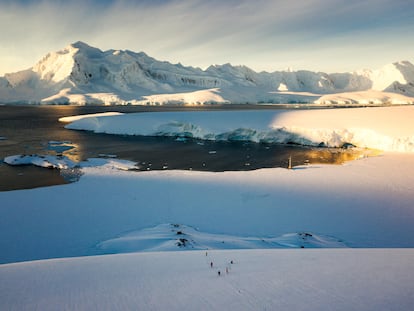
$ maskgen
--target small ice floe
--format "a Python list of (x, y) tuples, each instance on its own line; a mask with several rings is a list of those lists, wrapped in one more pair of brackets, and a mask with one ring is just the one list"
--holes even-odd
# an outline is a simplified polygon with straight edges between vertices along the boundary
[(73, 168), (60, 170), (60, 175), (68, 182), (74, 182), (78, 181), (83, 174), (81, 169), (79, 167), (75, 167)]
[(100, 153), (102, 154), (98, 154), (99, 157), (106, 158), (117, 158), (117, 155), (111, 154), (106, 154)]
[(214, 150), (207, 152), (210, 154), (215, 154), (218, 152)]
[(70, 141), (58, 141), (52, 140), (48, 142), (48, 144), (53, 145), (69, 144), (73, 143)]
[(77, 121), (84, 119), (91, 118), (101, 117), (116, 116), (121, 115), (124, 113), (116, 112), (103, 112), (105, 113), (100, 113), (90, 114), (80, 115), (63, 117), (59, 118), (59, 122), (67, 123)]
[(15, 155), (4, 158), (4, 162), (10, 165), (33, 165), (46, 168), (67, 169), (75, 167), (77, 163), (64, 156), (39, 155)]
[(76, 147), (72, 142), (68, 141), (49, 141), (48, 144), (47, 148), (48, 150), (52, 150), (59, 154), (61, 154), (66, 151), (67, 151)]
[(181, 142), (187, 142), (188, 139), (184, 137), (178, 137), (174, 140), (176, 141)]
[(94, 158), (93, 158), (88, 158), (87, 161), (79, 162), (79, 166), (83, 168), (90, 167), (100, 167), (110, 169), (114, 169), (118, 170), (129, 171), (138, 170), (139, 168), (138, 163), (133, 161), (117, 159)]

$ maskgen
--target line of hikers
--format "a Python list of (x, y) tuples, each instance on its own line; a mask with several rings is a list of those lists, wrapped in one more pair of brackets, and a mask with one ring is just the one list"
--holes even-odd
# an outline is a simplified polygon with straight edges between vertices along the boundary
[[(229, 268), (227, 265), (225, 269), (226, 274), (230, 273), (229, 272)], [(210, 266), (212, 269), (214, 265), (213, 262), (214, 261), (210, 261)], [(221, 276), (221, 272), (219, 269), (217, 272), (218, 276)], [(233, 260), (231, 260), (230, 263), (230, 265), (233, 265), (234, 264)], [(208, 252), (206, 251), (205, 255), (206, 257), (208, 256)]]

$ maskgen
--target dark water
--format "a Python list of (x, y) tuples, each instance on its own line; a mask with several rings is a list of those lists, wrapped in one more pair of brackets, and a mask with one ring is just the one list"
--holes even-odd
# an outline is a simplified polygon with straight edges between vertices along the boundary
[[(213, 171), (242, 170), (248, 170), (273, 167), (288, 167), (288, 157), (292, 156), (292, 165), (301, 165), (307, 163), (341, 163), (359, 156), (355, 151), (349, 151), (321, 148), (312, 148), (289, 145), (270, 145), (253, 143), (233, 142), (216, 142), (192, 140), (179, 141), (174, 138), (162, 137), (144, 137), (98, 134), (82, 131), (67, 130), (57, 119), (64, 116), (111, 111), (130, 112), (187, 110), (191, 108), (177, 106), (155, 107), (134, 106), (116, 107), (88, 106), (84, 107), (68, 106), (0, 106), (0, 191), (30, 188), (51, 185), (62, 184), (67, 182), (58, 170), (24, 166), (13, 167), (3, 163), (2, 159), (7, 156), (19, 154), (50, 154), (54, 155), (63, 151), (53, 147), (52, 141), (67, 142), (68, 149), (62, 153), (75, 161), (85, 160), (91, 157), (103, 157), (107, 155), (115, 155), (119, 158), (139, 162), (142, 170), (151, 170), (174, 169)], [(191, 109), (195, 110), (218, 109), (227, 109), (226, 106), (213, 106)], [(238, 109), (258, 109), (257, 106), (239, 106)], [(261, 106), (260, 110), (270, 108)]]

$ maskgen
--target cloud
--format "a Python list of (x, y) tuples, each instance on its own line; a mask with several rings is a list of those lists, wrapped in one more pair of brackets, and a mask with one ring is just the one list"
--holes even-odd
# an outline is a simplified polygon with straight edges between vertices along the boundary
[[(336, 70), (335, 65), (325, 60), (330, 57), (329, 51), (344, 49), (337, 68), (364, 61), (369, 65), (374, 60), (367, 55), (374, 52), (377, 56), (396, 52), (395, 45), (399, 46), (399, 54), (395, 53), (395, 57), (413, 50), (414, 43), (405, 36), (414, 30), (414, 6), (410, 0), (362, 0), (358, 1), (332, 0), (321, 0), (293, 1), (289, 0), (223, 1), (216, 0), (206, 1), (197, 0), (191, 1), (176, 0), (136, 1), (97, 0), (69, 1), (47, 1), (21, 0), (0, 3), (0, 27), (7, 30), (0, 33), (0, 44), (1, 73), (7, 72), (8, 68), (28, 68), (49, 51), (61, 49), (70, 43), (81, 40), (102, 49), (128, 49), (136, 51), (143, 51), (156, 58), (202, 67), (215, 63), (229, 62), (249, 65), (256, 69), (274, 70), (296, 65), (291, 62), (298, 62), (306, 68), (329, 71)], [(389, 61), (384, 55), (384, 64)], [(369, 48), (368, 44), (378, 49)]]

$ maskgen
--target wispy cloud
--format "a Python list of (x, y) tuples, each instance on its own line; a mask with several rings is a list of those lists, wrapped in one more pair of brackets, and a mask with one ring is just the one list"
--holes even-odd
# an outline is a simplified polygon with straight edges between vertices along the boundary
[(19, 0), (15, 1), (3, 1), (0, 5), (0, 28), (8, 30), (0, 32), (0, 73), (29, 67), (48, 51), (59, 49), (75, 41), (82, 40), (101, 49), (127, 49), (146, 52), (154, 57), (184, 64), (204, 67), (210, 64), (230, 62), (237, 64), (245, 64), (259, 70), (265, 69), (270, 70), (282, 69), (287, 67), (317, 69), (328, 71), (356, 69), (362, 65), (376, 66), (402, 58), (411, 58), (414, 50), (414, 42), (409, 38), (414, 30), (414, 3), (410, 0), (316, 0), (298, 1), (286, 0), (226, 1), (212, 0), (208, 1), (194, 0), (118, 1), (114, 0), (50, 1)]

